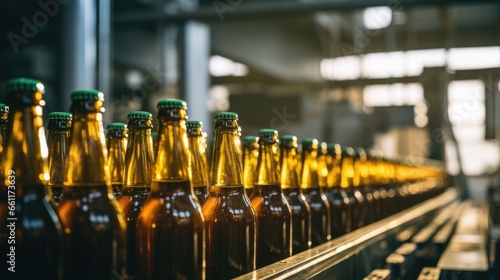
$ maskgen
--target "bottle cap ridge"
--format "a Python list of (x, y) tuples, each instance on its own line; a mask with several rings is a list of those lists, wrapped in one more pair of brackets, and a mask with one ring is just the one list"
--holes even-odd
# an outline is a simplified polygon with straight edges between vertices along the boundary
[(34, 92), (37, 91), (44, 93), (44, 88), (43, 84), (39, 81), (34, 79), (28, 78), (15, 78), (7, 81), (5, 88), (7, 92), (18, 91), (22, 91), (29, 90)]
[(128, 113), (127, 118), (130, 119), (146, 119), (151, 120), (152, 118), (152, 114), (148, 112), (144, 111), (132, 111)]
[(51, 120), (71, 120), (72, 118), (72, 114), (67, 112), (52, 112), (48, 114), (48, 119)]
[(71, 93), (71, 98), (73, 101), (82, 100), (99, 100), (103, 101), (104, 99), (104, 94), (101, 92), (97, 90), (76, 90)]

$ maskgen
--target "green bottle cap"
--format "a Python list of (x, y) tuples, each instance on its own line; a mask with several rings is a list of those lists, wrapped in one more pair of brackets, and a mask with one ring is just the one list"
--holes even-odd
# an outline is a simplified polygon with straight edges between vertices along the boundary
[(243, 138), (241, 139), (243, 143), (253, 143), (258, 142), (258, 139), (260, 139), (256, 136), (243, 136), (245, 137), (241, 137)]
[(9, 113), (9, 106), (5, 105), (7, 104), (0, 103), (0, 114), (5, 114)]
[(232, 112), (220, 112), (215, 115), (214, 120), (238, 120), (238, 115), (236, 113)]
[(103, 101), (104, 99), (104, 94), (101, 92), (97, 90), (76, 90), (71, 93), (71, 98), (73, 101), (82, 100), (99, 100)]
[(157, 104), (157, 108), (160, 109), (178, 109), (182, 108), (183, 109), (187, 109), (187, 104), (185, 101), (177, 99), (163, 99), (165, 100), (160, 100)]
[(144, 111), (132, 111), (128, 113), (127, 118), (130, 119), (146, 119), (151, 120), (152, 118), (152, 114), (148, 112)]
[(284, 135), (280, 137), (280, 143), (281, 147), (292, 148), (297, 148), (298, 144), (298, 141), (296, 136), (292, 135)]
[(353, 157), (355, 156), (355, 152), (353, 148), (349, 147), (342, 147), (342, 156), (349, 156)]
[(115, 122), (114, 123), (110, 123), (106, 126), (106, 130), (110, 131), (111, 130), (120, 131), (124, 131), (128, 128), (127, 127), (125, 123)]
[(260, 129), (258, 135), (259, 133), (259, 138), (264, 137), (271, 137), (276, 136), (278, 135), (278, 131), (273, 129)]
[(305, 150), (314, 150), (318, 148), (318, 140), (312, 138), (309, 138), (302, 140), (302, 149)]
[(202, 122), (197, 120), (187, 120), (186, 123), (186, 127), (189, 128), (201, 128), (202, 126)]
[(51, 120), (71, 120), (72, 118), (72, 114), (67, 112), (52, 112), (48, 114), (48, 119)]
[(36, 91), (44, 92), (44, 88), (43, 84), (39, 81), (34, 79), (26, 78), (13, 78), (15, 79), (11, 79), (7, 82), (5, 87), (7, 92), (18, 91), (26, 91), (26, 90), (35, 92)]

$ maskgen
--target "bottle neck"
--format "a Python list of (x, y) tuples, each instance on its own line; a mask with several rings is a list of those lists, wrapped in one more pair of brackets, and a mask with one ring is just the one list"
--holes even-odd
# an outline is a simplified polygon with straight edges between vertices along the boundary
[(368, 161), (366, 159), (359, 159), (358, 162), (358, 167), (360, 174), (360, 185), (365, 187), (370, 185), (371, 184), (370, 179), (370, 173)]
[(354, 172), (353, 164), (353, 160), (351, 157), (347, 156), (342, 156), (341, 163), (341, 175), (340, 186), (343, 188), (348, 188), (353, 186)]
[(317, 150), (311, 151), (304, 151), (303, 154), (302, 168), (301, 181), (301, 188), (306, 189), (319, 188), (318, 175)]
[(243, 172), (241, 153), (237, 128), (216, 128), (216, 131), (211, 167), (210, 185), (214, 187), (238, 187), (243, 186), (243, 180), (242, 176)]
[(110, 184), (109, 170), (106, 164), (107, 152), (102, 121), (102, 114), (99, 112), (91, 112), (87, 113), (77, 112), (73, 114), (73, 122), (70, 137), (70, 142), (68, 155), (66, 159), (66, 165), (67, 169), (64, 181), (64, 186), (101, 186)]
[(281, 178), (281, 188), (286, 189), (299, 189), (299, 184), (297, 168), (297, 148), (281, 148), (280, 159), (281, 165), (280, 163), (281, 170), (280, 168)]
[(257, 174), (255, 184), (262, 185), (279, 185), (280, 183), (279, 168), (276, 154), (277, 154), (278, 143), (260, 143), (259, 147), (259, 151), (257, 167)]
[(48, 134), (48, 148), (49, 154), (48, 159), (50, 176), (49, 185), (62, 186), (64, 181), (65, 165), (65, 160), (68, 152), (69, 146), (69, 130), (51, 130)]
[(125, 157), (124, 176), (124, 184), (123, 188), (136, 187), (148, 187), (151, 185), (152, 173), (152, 169), (154, 164), (153, 153), (153, 148), (151, 132), (151, 128), (139, 128), (129, 127), (128, 134), (128, 140)]
[(16, 188), (26, 185), (46, 184), (49, 178), (48, 165), (48, 149), (46, 141), (42, 115), (42, 107), (37, 105), (29, 107), (17, 107), (11, 114), (11, 133), (3, 158), (5, 163), (3, 173), (4, 179), (8, 179), (10, 169), (15, 172), (16, 180)]
[(203, 186), (208, 186), (208, 179), (207, 164), (205, 155), (205, 151), (203, 137), (201, 133), (197, 135), (189, 136), (189, 145), (191, 153), (192, 185), (196, 187)]
[(324, 188), (328, 187), (328, 161), (332, 159), (327, 159), (331, 156), (323, 154), (318, 156), (318, 182), (319, 186)]
[(111, 184), (123, 184), (124, 181), (123, 170), (125, 163), (125, 151), (127, 143), (127, 139), (124, 137), (119, 138), (111, 137), (110, 136), (109, 141), (110, 141), (109, 146), (107, 162), (107, 166), (108, 166), (111, 178)]
[(245, 188), (250, 189), (254, 187), (255, 180), (257, 168), (258, 157), (259, 153), (258, 149), (254, 149), (250, 150), (249, 148), (244, 148), (243, 151), (243, 176), (244, 184)]
[(158, 134), (158, 142), (156, 160), (154, 165), (153, 180), (160, 181), (180, 181), (191, 180), (191, 172), (190, 155), (186, 130), (185, 120), (170, 120), (160, 119)]
[(339, 188), (340, 188), (341, 176), (341, 159), (338, 157), (333, 157), (332, 155), (332, 161), (328, 169), (329, 169), (328, 175), (327, 182), (328, 187)]

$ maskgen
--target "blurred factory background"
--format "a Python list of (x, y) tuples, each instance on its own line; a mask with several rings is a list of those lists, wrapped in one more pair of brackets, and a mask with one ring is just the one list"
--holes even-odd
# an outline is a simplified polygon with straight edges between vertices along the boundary
[[(300, 138), (309, 137), (350, 146), (374, 147), (388, 154), (416, 155), (445, 160), (450, 174), (457, 175), (463, 169), (473, 198), (483, 199), (488, 185), (492, 183), (499, 165), (500, 113), (500, 5), (497, 1), (345, 0), (213, 0), (132, 0), (122, 1), (100, 0), (1, 1), (0, 74), (1, 87), (11, 77), (32, 77), (43, 81), (46, 87), (46, 112), (69, 109), (69, 92), (81, 88), (98, 88), (106, 95), (106, 121), (124, 121), (129, 110), (145, 110), (156, 113), (156, 101), (170, 96), (188, 101), (190, 119), (203, 120), (207, 133), (212, 134), (212, 114), (228, 110), (238, 112), (244, 135), (255, 134), (260, 127), (276, 128), (281, 134), (295, 134)], [(6, 100), (2, 90), (0, 100)]]

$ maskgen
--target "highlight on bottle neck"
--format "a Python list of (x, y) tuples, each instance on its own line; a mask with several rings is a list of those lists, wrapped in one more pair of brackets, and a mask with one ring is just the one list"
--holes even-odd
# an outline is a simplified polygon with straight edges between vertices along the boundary
[(298, 144), (297, 137), (292, 135), (285, 135), (280, 138), (280, 173), (281, 189), (292, 189), (300, 187), (299, 182), (298, 166), (297, 149)]
[(130, 111), (127, 116), (128, 120), (127, 127), (129, 131), (129, 138), (126, 150), (125, 158), (124, 179), (124, 188), (131, 187), (149, 187), (151, 184), (153, 164), (153, 147), (151, 134), (152, 122), (152, 114), (144, 111)]
[(280, 183), (279, 171), (278, 154), (278, 132), (273, 129), (260, 129), (259, 132), (259, 151), (257, 167), (257, 174), (255, 184), (260, 185), (275, 185)]
[(234, 186), (243, 186), (243, 168), (241, 154), (240, 141), (238, 129), (238, 114), (231, 112), (221, 112), (215, 115), (214, 120), (215, 138), (212, 155), (211, 168), (210, 185), (215, 187)]
[(341, 179), (340, 186), (343, 188), (353, 187), (354, 185), (353, 181), (354, 179), (355, 172), (354, 171), (354, 150), (350, 147), (342, 147), (341, 171)]
[(318, 141), (315, 139), (304, 139), (302, 142), (302, 160), (301, 183), (301, 188), (319, 188), (318, 175), (318, 165), (317, 161), (318, 149)]
[(327, 179), (327, 187), (332, 188), (340, 187), (341, 165), (341, 155), (342, 151), (340, 145), (335, 143), (327, 143), (327, 168), (328, 172)]

